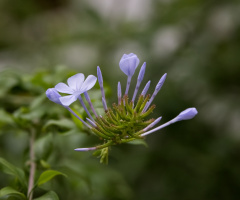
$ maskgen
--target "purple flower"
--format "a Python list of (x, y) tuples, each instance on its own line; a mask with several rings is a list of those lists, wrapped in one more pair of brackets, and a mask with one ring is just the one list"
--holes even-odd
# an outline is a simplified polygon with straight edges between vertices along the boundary
[(97, 80), (97, 79), (95, 76), (91, 75), (88, 76), (84, 82), (84, 74), (80, 73), (77, 74), (69, 78), (68, 79), (67, 81), (68, 85), (64, 83), (58, 83), (55, 87), (55, 89), (59, 92), (69, 94), (69, 95), (62, 97), (59, 98), (60, 101), (64, 106), (68, 106), (72, 103), (77, 100), (80, 95), (81, 94), (91, 89), (95, 84)]
[[(107, 154), (102, 152), (108, 151), (108, 147), (117, 143), (119, 144), (129, 142), (138, 138), (144, 137), (150, 134), (158, 131), (165, 127), (182, 120), (189, 120), (196, 116), (198, 112), (196, 108), (189, 108), (181, 112), (174, 118), (154, 128), (160, 121), (162, 117), (158, 117), (156, 120), (152, 119), (147, 120), (147, 118), (152, 112), (156, 105), (151, 105), (154, 99), (164, 84), (167, 74), (165, 73), (158, 82), (152, 95), (147, 94), (151, 81), (148, 81), (140, 95), (137, 101), (135, 101), (146, 70), (146, 63), (144, 62), (140, 70), (132, 99), (130, 99), (128, 94), (132, 77), (140, 62), (136, 54), (131, 53), (129, 54), (124, 54), (119, 63), (120, 68), (127, 76), (127, 81), (125, 93), (126, 94), (122, 95), (122, 87), (120, 82), (118, 82), (117, 92), (118, 104), (114, 103), (112, 108), (107, 106), (103, 84), (103, 77), (99, 66), (97, 69), (97, 76), (90, 75), (85, 79), (84, 74), (79, 73), (71, 77), (67, 80), (67, 84), (63, 83), (59, 83), (53, 88), (49, 88), (46, 92), (47, 97), (54, 102), (61, 105), (69, 111), (87, 127), (92, 130), (95, 135), (104, 140), (104, 144), (88, 148), (77, 148), (76, 151), (82, 151), (101, 150), (101, 160), (104, 159)], [(97, 80), (97, 77), (101, 91), (102, 97), (102, 102), (105, 112), (103, 116), (97, 114), (91, 101), (90, 97), (87, 92), (89, 90), (94, 86)], [(78, 99), (88, 116), (85, 121), (81, 118), (68, 106)], [(81, 96), (82, 92), (84, 94), (85, 98), (88, 103), (95, 118), (92, 117)], [(58, 92), (69, 94), (62, 97)]]
[(124, 54), (121, 59), (119, 63), (120, 68), (128, 77), (132, 77), (136, 69), (139, 64), (139, 62), (140, 62), (138, 57), (136, 57), (138, 56), (132, 53), (128, 54)]

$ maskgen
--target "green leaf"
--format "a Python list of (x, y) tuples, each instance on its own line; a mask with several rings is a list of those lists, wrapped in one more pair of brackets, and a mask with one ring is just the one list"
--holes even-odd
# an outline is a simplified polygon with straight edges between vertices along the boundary
[(44, 125), (43, 129), (44, 131), (51, 126), (56, 126), (63, 129), (71, 129), (75, 128), (75, 125), (71, 120), (67, 119), (61, 119), (59, 120), (50, 120)]
[(52, 191), (50, 191), (48, 192), (42, 196), (38, 198), (33, 199), (35, 200), (59, 200), (59, 199), (56, 193)]
[(10, 187), (5, 187), (1, 189), (0, 192), (0, 198), (1, 200), (6, 199), (8, 199), (8, 197), (14, 197), (14, 199), (16, 198), (21, 200), (25, 200), (27, 199), (25, 195)]
[(139, 145), (145, 145), (143, 146), (148, 147), (148, 145), (145, 140), (141, 139), (136, 139), (127, 143), (130, 143), (128, 144)]
[(27, 185), (24, 172), (23, 171), (23, 170), (13, 165), (4, 159), (0, 157), (0, 165), (2, 165), (2, 171), (7, 174), (11, 175), (17, 178), (22, 185), (25, 186)]
[(44, 168), (49, 169), (51, 167), (50, 164), (48, 164), (45, 160), (41, 159), (40, 162), (41, 166)]
[(39, 186), (49, 181), (53, 178), (58, 175), (62, 175), (66, 177), (67, 177), (66, 175), (58, 171), (54, 170), (46, 170), (48, 171), (44, 171), (40, 176), (37, 182), (38, 187)]

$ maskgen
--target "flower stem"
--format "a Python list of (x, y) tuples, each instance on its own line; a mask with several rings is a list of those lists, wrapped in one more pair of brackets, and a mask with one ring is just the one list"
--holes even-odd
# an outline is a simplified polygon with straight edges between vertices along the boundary
[(29, 200), (32, 200), (33, 196), (33, 190), (32, 192), (34, 185), (34, 179), (36, 167), (35, 159), (34, 148), (35, 135), (35, 131), (36, 130), (32, 129), (30, 131), (30, 139), (29, 143), (30, 151), (30, 170), (28, 186), (28, 192), (27, 196), (29, 197)]
[(130, 87), (131, 79), (133, 77), (129, 76), (127, 80), (127, 84), (126, 88), (125, 95), (128, 95), (129, 87)]

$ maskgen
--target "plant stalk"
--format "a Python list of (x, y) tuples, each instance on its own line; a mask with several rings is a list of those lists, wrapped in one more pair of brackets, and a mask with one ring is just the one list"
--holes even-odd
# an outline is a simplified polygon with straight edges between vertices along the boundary
[(29, 143), (30, 151), (30, 170), (28, 186), (28, 193), (27, 195), (29, 200), (32, 200), (33, 196), (33, 190), (32, 192), (34, 185), (34, 179), (36, 167), (35, 159), (34, 146), (35, 136), (35, 132), (32, 128), (30, 131), (30, 139)]

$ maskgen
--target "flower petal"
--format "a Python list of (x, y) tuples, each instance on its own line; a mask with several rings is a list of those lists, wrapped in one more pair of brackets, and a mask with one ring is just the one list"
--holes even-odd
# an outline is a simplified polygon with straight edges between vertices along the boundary
[(63, 93), (72, 94), (74, 91), (68, 86), (64, 83), (58, 83), (55, 87), (55, 89), (59, 92)]
[(76, 74), (70, 77), (70, 79), (69, 77), (67, 81), (70, 88), (76, 91), (76, 90), (80, 90), (81, 87), (84, 81), (84, 74), (80, 73)]
[(132, 53), (128, 54), (124, 54), (121, 59), (125, 59), (131, 57), (136, 56), (136, 54)]
[(72, 103), (77, 100), (77, 97), (74, 95), (66, 95), (68, 96), (60, 97), (59, 99), (61, 103), (65, 106), (68, 106)]
[(91, 75), (89, 75), (84, 82), (80, 90), (81, 92), (82, 93), (87, 91), (91, 89), (95, 84), (97, 80), (97, 78), (95, 76)]

